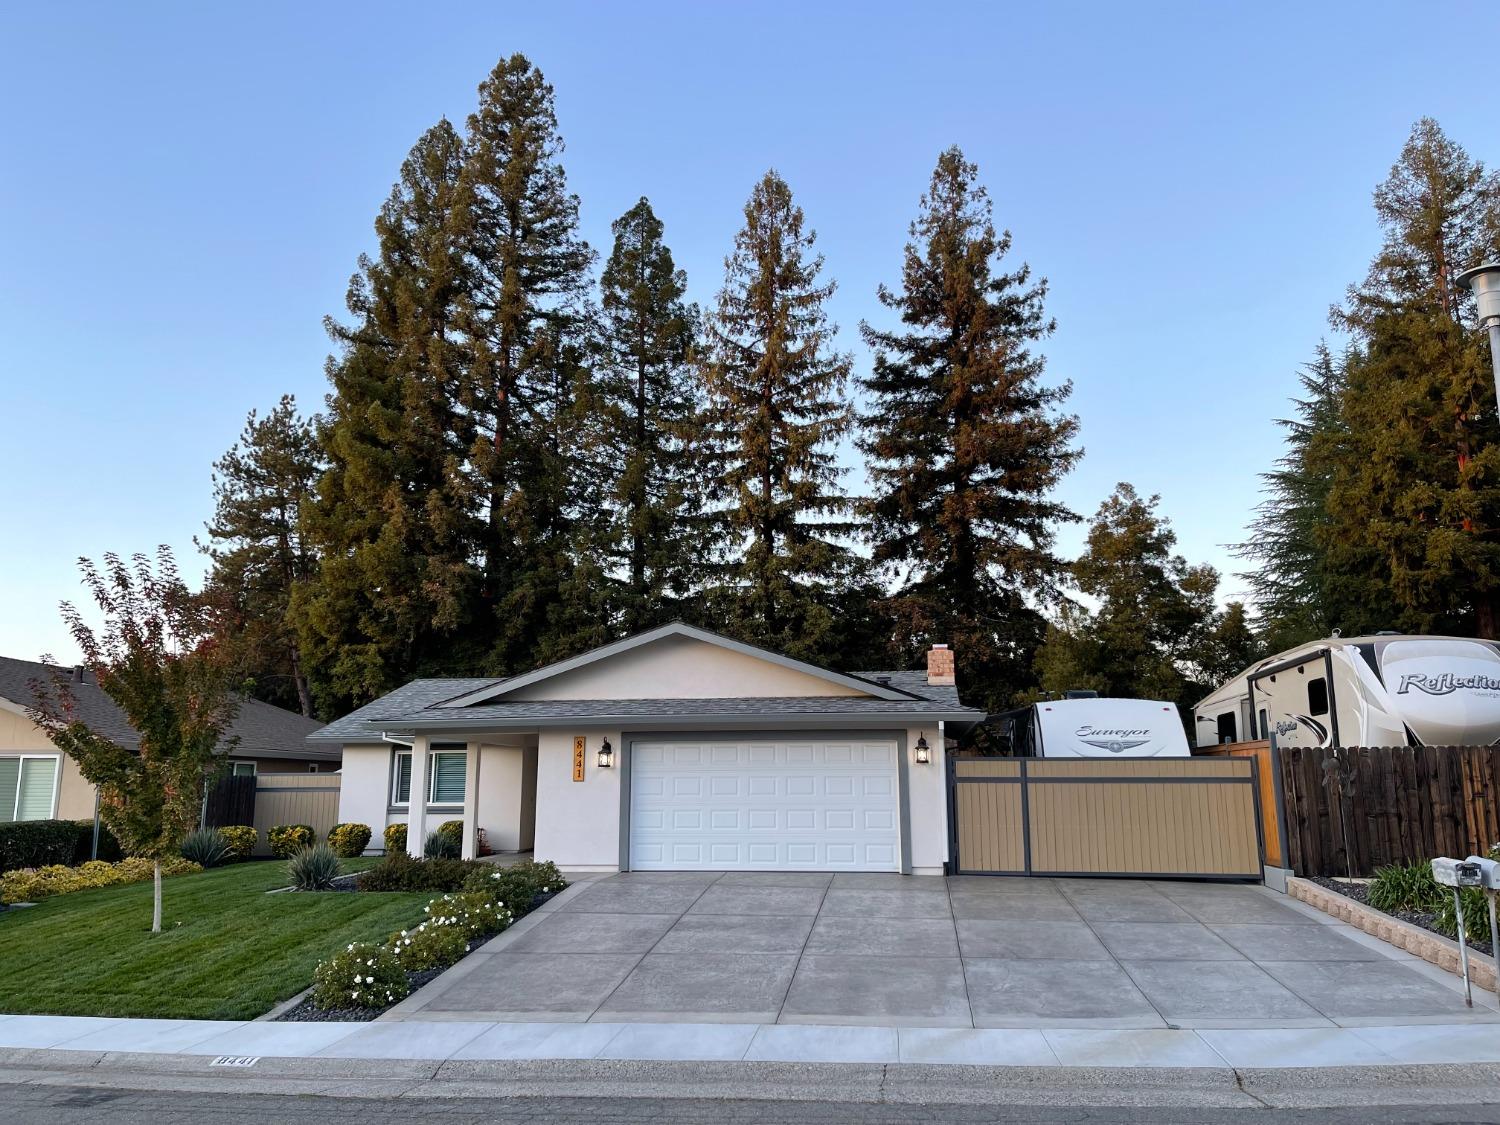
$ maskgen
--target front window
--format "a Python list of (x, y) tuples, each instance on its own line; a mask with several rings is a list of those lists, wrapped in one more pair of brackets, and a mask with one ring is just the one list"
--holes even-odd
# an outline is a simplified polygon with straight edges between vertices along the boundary
[(50, 819), (54, 814), (60, 759), (55, 755), (24, 755), (11, 757), (0, 757), (0, 822), (24, 821)]
[[(466, 769), (466, 751), (434, 750), (428, 757), (427, 800), (429, 805), (461, 805), (465, 799)], [(410, 804), (412, 753), (407, 750), (396, 751), (394, 760), (392, 794), (392, 804), (402, 806)]]

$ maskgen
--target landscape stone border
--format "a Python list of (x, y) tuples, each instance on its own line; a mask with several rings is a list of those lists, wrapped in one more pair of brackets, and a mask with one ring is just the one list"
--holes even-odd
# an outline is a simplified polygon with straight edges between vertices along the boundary
[[(1290, 877), (1286, 879), (1288, 895), (1348, 924), (1456, 975), (1461, 973), (1459, 949), (1457, 942), (1397, 918), (1303, 878)], [(1468, 953), (1472, 987), (1494, 993), (1496, 981), (1495, 960), (1471, 948)]]

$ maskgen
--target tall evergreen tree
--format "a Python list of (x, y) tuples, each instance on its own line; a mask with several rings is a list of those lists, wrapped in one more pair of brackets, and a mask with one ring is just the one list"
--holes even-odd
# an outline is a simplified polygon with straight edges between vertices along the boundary
[(341, 352), (327, 367), (332, 388), (318, 438), (328, 464), (306, 527), (321, 560), (317, 575), (294, 592), (293, 609), (306, 659), (320, 669), (319, 701), (324, 712), (336, 712), (378, 696), (417, 674), (454, 670), (474, 661), (459, 648), (463, 628), (474, 619), (478, 577), (473, 561), (474, 532), (460, 473), (473, 427), (460, 402), (471, 360), (459, 319), (473, 292), (462, 140), (445, 120), (424, 133), (403, 164), (400, 179), (375, 224), (380, 247), (376, 259), (362, 258), (346, 299), (353, 323), (327, 322)]
[(726, 278), (707, 326), (704, 369), (714, 415), (704, 440), (724, 499), (720, 512), (724, 561), (717, 597), (723, 627), (742, 639), (810, 659), (835, 659), (839, 649), (837, 605), (841, 591), (857, 578), (860, 562), (845, 541), (852, 530), (848, 500), (840, 491), (836, 444), (851, 425), (851, 411), (844, 397), (852, 360), (833, 348), (836, 327), (828, 322), (825, 306), (836, 286), (820, 279), (824, 262), (814, 251), (815, 237), (785, 180), (770, 170), (756, 186), (744, 209), (745, 223), (726, 262)]
[(574, 407), (577, 384), (584, 378), (587, 278), (594, 254), (578, 234), (578, 198), (567, 190), (552, 87), (523, 55), (503, 59), (479, 88), (480, 106), (468, 121), (462, 188), (472, 215), (467, 237), (474, 286), (461, 307), (460, 327), (472, 350), (463, 403), (474, 433), (466, 464), (472, 507), (483, 513), (480, 587), (487, 609), (481, 630), (492, 637), (488, 663), (497, 672), (534, 662), (538, 646), (546, 656), (575, 644), (569, 626), (598, 616), (583, 599), (594, 585), (591, 574), (571, 574), (572, 547), (580, 541), (571, 521), (598, 498), (583, 496), (589, 482), (574, 460), (580, 412)]
[[(1326, 345), (1319, 345), (1315, 358), (1297, 374), (1304, 396), (1293, 400), (1294, 416), (1278, 422), (1285, 434), (1285, 450), (1271, 471), (1262, 474), (1264, 499), (1258, 506), (1248, 540), (1235, 548), (1237, 556), (1258, 566), (1241, 576), (1248, 584), (1259, 615), (1259, 630), (1268, 649), (1274, 652), (1354, 625), (1346, 577), (1335, 572), (1328, 561), (1333, 531), (1328, 501), (1335, 469), (1349, 454), (1349, 432), (1341, 409), (1347, 370), (1359, 357), (1352, 350), (1336, 358)], [(1378, 595), (1368, 591), (1354, 601), (1367, 602)]]
[(1218, 580), (1212, 566), (1191, 566), (1173, 550), (1177, 541), (1168, 521), (1157, 513), (1159, 497), (1141, 498), (1132, 485), (1122, 482), (1100, 507), (1089, 528), (1086, 550), (1070, 567), (1077, 589), (1098, 607), (1092, 610), (1076, 603), (1065, 608), (1036, 655), (1041, 690), (1051, 693), (1090, 688), (1108, 696), (1161, 699), (1187, 706), (1202, 686), (1192, 681), (1193, 657), (1218, 621), (1213, 602)]
[[(1500, 436), (1487, 344), (1476, 329), (1473, 299), (1453, 281), (1462, 269), (1500, 252), (1500, 178), (1487, 172), (1429, 118), (1417, 123), (1388, 179), (1375, 191), (1375, 210), (1386, 237), (1363, 285), (1351, 287), (1345, 305), (1333, 312), (1334, 323), (1352, 333), (1359, 350), (1342, 395), (1342, 415), (1350, 440), (1329, 486), (1329, 561), (1335, 572), (1346, 577), (1354, 607), (1345, 629), (1396, 626), (1418, 631), (1447, 631), (1493, 637), (1500, 633)], [(1382, 619), (1391, 601), (1401, 615), (1398, 621)]]
[(997, 708), (1032, 683), (1032, 657), (1045, 625), (1036, 605), (1054, 597), (1067, 566), (1054, 552), (1054, 526), (1076, 517), (1050, 493), (1077, 458), (1075, 418), (1056, 413), (1072, 386), (1043, 384), (1044, 358), (1032, 349), (1055, 327), (1043, 310), (1046, 281), (1032, 281), (1029, 267), (1002, 269), (1012, 236), (995, 231), (988, 195), (977, 180), (977, 168), (955, 147), (941, 153), (906, 246), (901, 291), (879, 290), (881, 303), (900, 314), (902, 329), (886, 331), (863, 325), (864, 337), (876, 353), (872, 374), (862, 382), (871, 403), (861, 419), (873, 495), (866, 508), (875, 561), (892, 569), (898, 579), (892, 605), (903, 655), (912, 660), (929, 639), (955, 643), (971, 701)]
[(316, 558), (302, 531), (320, 468), (314, 424), (299, 417), (294, 399), (288, 394), (263, 418), (251, 411), (237, 444), (214, 464), (215, 515), (207, 527), (209, 542), (202, 547), (212, 561), (203, 594), (217, 616), (217, 634), (232, 681), (250, 696), (313, 715), (313, 703), (300, 642), (289, 613), (293, 591), (316, 571)]
[(612, 564), (620, 572), (618, 606), (622, 630), (632, 634), (676, 617), (696, 615), (686, 605), (701, 583), (705, 561), (705, 486), (696, 460), (704, 409), (701, 379), (689, 362), (698, 323), (698, 308), (685, 300), (686, 279), (663, 240), (663, 226), (644, 197), (613, 224), (615, 242), (601, 278), (602, 327), (594, 391), (596, 442), (593, 448), (608, 483), (609, 551)]

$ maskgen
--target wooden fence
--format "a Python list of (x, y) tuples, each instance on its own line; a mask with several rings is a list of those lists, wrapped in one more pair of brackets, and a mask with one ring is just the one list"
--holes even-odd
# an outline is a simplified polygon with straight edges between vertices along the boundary
[(1440, 855), (1461, 857), (1485, 851), (1500, 839), (1500, 747), (1303, 748), (1283, 747), (1278, 749), (1287, 833), (1287, 865), (1301, 875), (1369, 877), (1380, 865), (1426, 861)]
[(950, 759), (951, 845), (957, 872), (978, 874), (1159, 876), (1259, 879), (1262, 873), (1258, 831), (1254, 761), (1238, 759), (966, 759)]
[(341, 786), (341, 775), (332, 773), (302, 774), (285, 774), (265, 773), (257, 777), (255, 813), (253, 824), (260, 836), (259, 852), (269, 852), (265, 842), (269, 828), (279, 825), (304, 824), (312, 827), (319, 841), (325, 840), (328, 832), (337, 821)]
[(1255, 760), (1261, 827), (1265, 865), (1272, 867), (1285, 867), (1281, 841), (1280, 818), (1281, 807), (1278, 798), (1278, 779), (1274, 755), (1269, 741), (1261, 740), (1196, 748), (1193, 752), (1193, 757), (1221, 757), (1250, 758)]
[(218, 779), (208, 791), (204, 805), (203, 823), (208, 827), (220, 827), (252, 824), (254, 819), (257, 780), (255, 776), (226, 774)]

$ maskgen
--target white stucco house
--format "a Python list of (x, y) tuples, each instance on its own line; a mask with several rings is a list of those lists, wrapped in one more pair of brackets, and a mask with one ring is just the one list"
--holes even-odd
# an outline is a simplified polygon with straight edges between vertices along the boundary
[(342, 750), (341, 820), (371, 825), (376, 849), (387, 824), (408, 822), (408, 849), (419, 856), (427, 834), (445, 819), (464, 821), (464, 856), (475, 855), (480, 833), (494, 852), (531, 851), (567, 870), (846, 870), (940, 874), (948, 857), (945, 741), (985, 718), (984, 713), (960, 705), (951, 650), (936, 645), (925, 670), (842, 674), (682, 624), (670, 624), (513, 678), (416, 680), (308, 736), (310, 745), (338, 744)]

